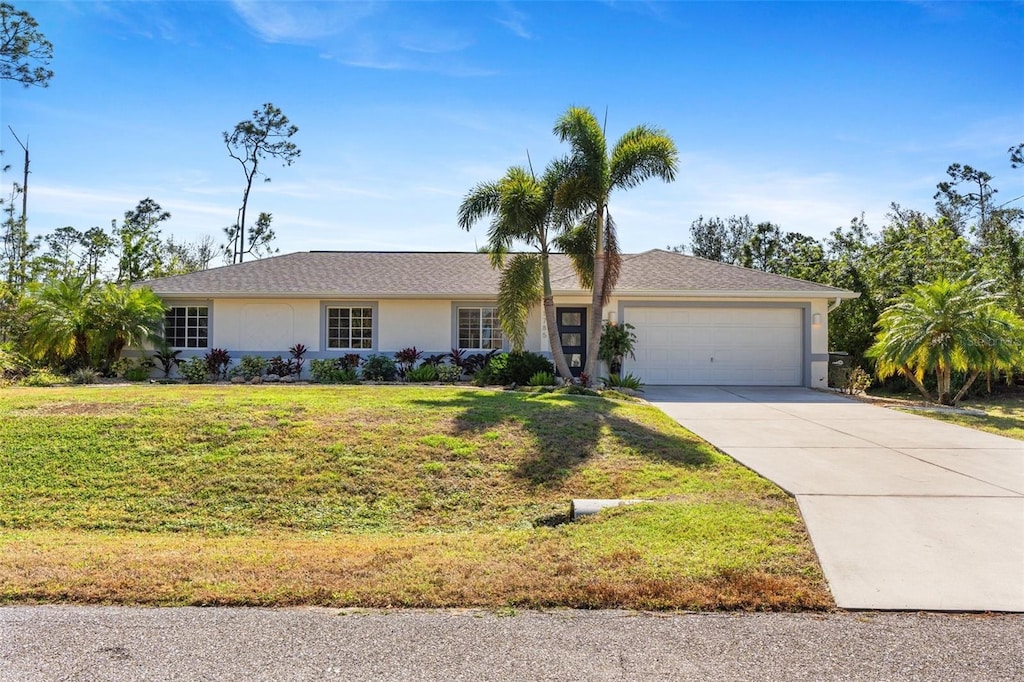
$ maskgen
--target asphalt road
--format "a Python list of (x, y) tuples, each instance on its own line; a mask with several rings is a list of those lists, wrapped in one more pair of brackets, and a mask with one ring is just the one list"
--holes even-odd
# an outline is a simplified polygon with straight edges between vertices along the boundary
[(0, 608), (0, 680), (24, 682), (47, 680), (687, 680), (1024, 680), (1024, 615), (989, 615), (894, 613), (780, 614), (657, 614), (616, 611), (375, 611), (310, 609), (152, 608), (42, 606)]

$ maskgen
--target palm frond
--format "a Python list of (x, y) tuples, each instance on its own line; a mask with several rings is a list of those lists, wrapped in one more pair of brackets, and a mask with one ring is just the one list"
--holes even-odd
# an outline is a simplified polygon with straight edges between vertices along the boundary
[(593, 289), (594, 253), (594, 244), (593, 225), (597, 222), (592, 219), (585, 220), (558, 236), (554, 241), (555, 247), (569, 257), (572, 266), (582, 286), (587, 289)]
[(668, 182), (674, 181), (678, 165), (678, 152), (672, 139), (662, 130), (641, 125), (630, 130), (618, 141), (612, 152), (610, 175), (610, 187), (632, 188), (649, 179), (656, 177)]
[(930, 371), (947, 378), (951, 372), (974, 372), (1008, 368), (1019, 361), (1024, 350), (1024, 322), (1014, 314), (999, 307), (1000, 297), (990, 291), (991, 283), (966, 280), (947, 280), (941, 278), (933, 282), (920, 284), (909, 288), (880, 314), (877, 324), (879, 331), (867, 355), (876, 359), (878, 376), (883, 379), (896, 374), (904, 374), (919, 381)]
[(528, 254), (520, 253), (512, 257), (502, 272), (498, 296), (498, 311), (501, 328), (515, 351), (521, 351), (525, 345), (527, 320), (530, 310), (541, 301), (543, 294), (542, 284), (541, 259), (537, 254)]
[[(572, 229), (564, 232), (554, 240), (556, 248), (568, 255), (573, 268), (583, 288), (593, 289), (593, 280), (595, 253), (595, 235), (597, 223), (596, 214), (590, 213)], [(608, 214), (605, 221), (605, 251), (604, 293), (602, 304), (607, 304), (620, 275), (622, 261), (617, 238), (615, 222)]]
[(607, 305), (616, 286), (621, 272), (622, 260), (621, 253), (617, 237), (617, 232), (615, 222), (610, 214), (606, 214), (605, 227), (605, 258), (604, 281), (602, 305)]
[(500, 189), (498, 183), (480, 183), (471, 190), (462, 201), (458, 210), (458, 223), (461, 229), (469, 231), (476, 222), (489, 215), (494, 215), (498, 212), (500, 205)]
[(591, 175), (603, 174), (603, 170), (607, 165), (607, 148), (604, 130), (588, 107), (570, 107), (556, 122), (553, 132), (563, 142), (568, 142), (572, 148), (574, 157), (587, 160), (590, 165)]

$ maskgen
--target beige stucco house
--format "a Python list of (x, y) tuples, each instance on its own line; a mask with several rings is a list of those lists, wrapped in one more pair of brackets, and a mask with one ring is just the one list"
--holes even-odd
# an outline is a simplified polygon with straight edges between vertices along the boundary
[[(491, 267), (486, 253), (370, 252), (300, 252), (146, 282), (169, 306), (164, 336), (187, 357), (214, 348), (226, 348), (235, 359), (249, 354), (286, 356), (288, 348), (299, 343), (308, 347), (307, 359), (349, 354), (393, 353), (411, 345), (428, 354), (447, 352), (454, 347), (476, 352), (507, 347), (494, 310), (500, 274)], [(628, 358), (622, 370), (639, 376), (647, 384), (826, 386), (828, 363), (828, 314), (842, 301), (858, 294), (836, 288), (660, 250), (624, 255), (619, 282), (604, 314), (608, 320), (633, 324), (637, 338), (635, 359)], [(583, 367), (591, 294), (581, 286), (564, 255), (552, 256), (552, 282), (561, 342), (572, 366)], [(527, 350), (544, 353), (551, 351), (539, 305), (529, 317)]]

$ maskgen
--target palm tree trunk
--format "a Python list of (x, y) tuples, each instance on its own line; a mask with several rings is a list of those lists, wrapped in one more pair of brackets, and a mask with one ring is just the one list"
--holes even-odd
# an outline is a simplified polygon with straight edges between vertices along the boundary
[(941, 405), (952, 405), (950, 392), (951, 378), (951, 368), (940, 366), (936, 368), (938, 401)]
[(920, 380), (916, 376), (910, 368), (904, 365), (901, 369), (903, 375), (912, 382), (927, 401), (932, 402), (933, 398)]
[(76, 332), (75, 337), (75, 356), (77, 359), (80, 367), (88, 367), (91, 361), (88, 346), (88, 339), (85, 332)]
[(587, 343), (587, 357), (584, 371), (590, 381), (594, 381), (597, 375), (599, 346), (602, 327), (605, 269), (605, 237), (604, 233), (605, 207), (604, 202), (600, 202), (597, 207), (594, 267), (592, 286), (592, 300), (591, 313)]
[(980, 370), (976, 370), (965, 383), (957, 393), (953, 399), (951, 404), (955, 406), (958, 404), (972, 385), (980, 374)]
[(549, 254), (545, 252), (541, 255), (542, 261), (543, 303), (543, 312), (547, 327), (550, 347), (556, 370), (563, 380), (572, 382), (572, 374), (562, 350), (561, 343), (557, 328), (557, 321), (550, 279)]

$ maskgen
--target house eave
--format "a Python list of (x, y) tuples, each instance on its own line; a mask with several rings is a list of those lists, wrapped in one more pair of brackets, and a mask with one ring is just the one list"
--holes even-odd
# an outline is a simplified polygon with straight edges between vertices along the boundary
[(285, 292), (162, 292), (155, 290), (156, 295), (164, 299), (307, 299), (330, 300), (406, 300), (410, 299), (429, 300), (468, 300), (491, 299), (496, 298), (496, 292), (469, 292), (411, 293), (347, 292), (329, 291)]
[[(287, 291), (243, 292), (231, 291), (209, 292), (168, 292), (154, 291), (159, 297), (167, 299), (288, 299), (347, 300), (487, 300), (496, 298), (497, 293), (493, 291), (463, 292), (407, 292), (385, 293), (362, 291), (349, 292), (329, 291)], [(724, 298), (783, 299), (854, 299), (860, 297), (860, 293), (842, 290), (803, 291), (764, 290), (617, 290), (612, 294), (617, 298)], [(552, 291), (555, 296), (590, 296), (590, 291), (581, 289), (564, 289)]]
[[(768, 290), (615, 290), (612, 295), (617, 299), (638, 298), (724, 298), (786, 299), (851, 299), (859, 297), (860, 293), (840, 290), (802, 291)], [(553, 294), (566, 296), (579, 295), (589, 295), (589, 291), (571, 290), (556, 290)]]

